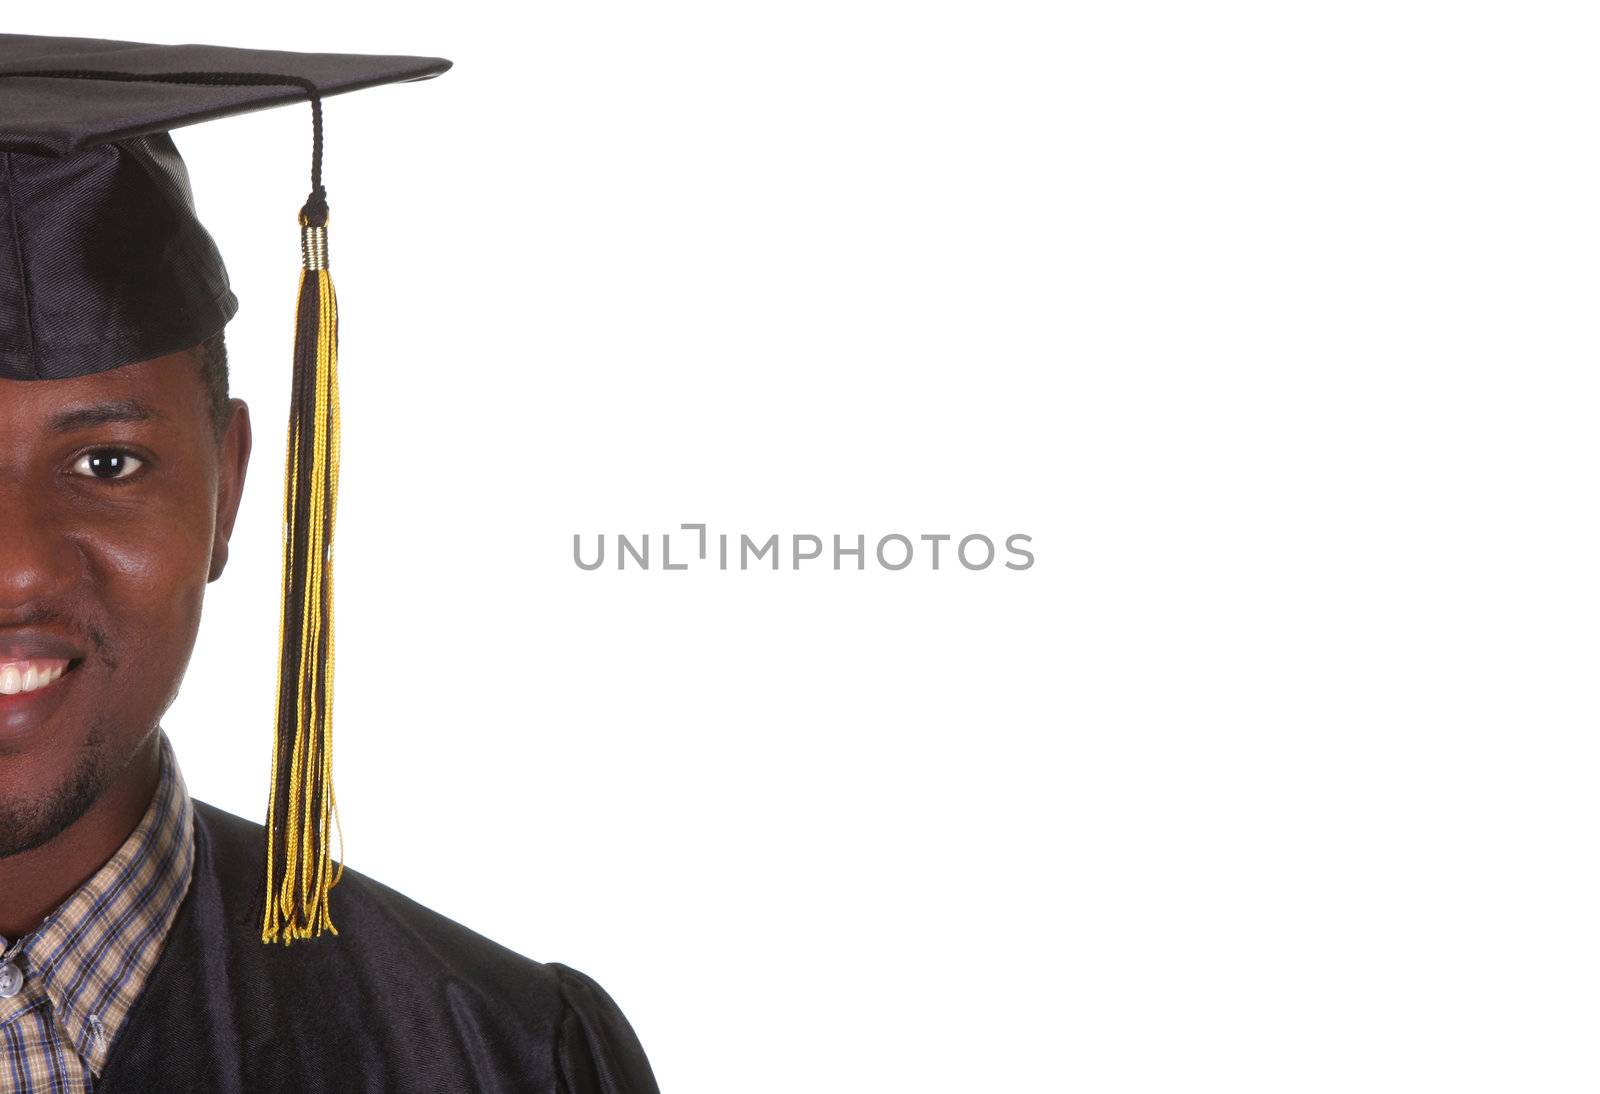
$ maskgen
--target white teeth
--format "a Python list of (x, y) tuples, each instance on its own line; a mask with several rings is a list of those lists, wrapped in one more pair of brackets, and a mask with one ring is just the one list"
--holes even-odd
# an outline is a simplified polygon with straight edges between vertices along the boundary
[(56, 662), (43, 667), (32, 662), (12, 662), (0, 667), (0, 695), (10, 695), (38, 690), (49, 685), (61, 676), (66, 668), (65, 663)]

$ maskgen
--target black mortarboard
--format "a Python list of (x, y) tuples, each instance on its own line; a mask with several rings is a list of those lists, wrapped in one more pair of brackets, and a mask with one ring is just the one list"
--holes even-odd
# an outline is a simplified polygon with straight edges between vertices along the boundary
[(451, 66), (442, 58), (285, 52), (202, 45), (159, 45), (92, 39), (0, 34), (0, 379), (51, 380), (88, 375), (194, 348), (222, 329), (238, 308), (220, 254), (196, 216), (187, 171), (168, 132), (174, 128), (273, 106), (309, 102), (312, 116), (311, 192), (299, 214), (303, 261), (298, 304), (284, 499), (284, 552), (278, 705), (268, 814), (262, 941), (290, 941), (332, 930), (327, 894), (339, 877), (331, 865), (330, 821), (337, 823), (331, 776), (332, 545), (338, 481), (337, 304), (327, 266), (327, 201), (321, 178), (322, 97), (438, 75)]

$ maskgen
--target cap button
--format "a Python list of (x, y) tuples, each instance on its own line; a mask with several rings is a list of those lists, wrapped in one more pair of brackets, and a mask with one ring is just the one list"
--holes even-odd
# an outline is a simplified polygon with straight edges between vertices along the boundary
[(7, 962), (0, 965), (0, 998), (9, 998), (15, 996), (22, 988), (24, 981), (24, 977), (20, 969), (14, 964)]

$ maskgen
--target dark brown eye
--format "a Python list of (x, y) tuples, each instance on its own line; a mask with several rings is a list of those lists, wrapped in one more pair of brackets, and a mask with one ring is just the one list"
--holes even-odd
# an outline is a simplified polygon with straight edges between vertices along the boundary
[(107, 480), (111, 480), (123, 478), (137, 470), (144, 463), (138, 457), (122, 450), (106, 449), (87, 453), (78, 460), (74, 467), (75, 473)]

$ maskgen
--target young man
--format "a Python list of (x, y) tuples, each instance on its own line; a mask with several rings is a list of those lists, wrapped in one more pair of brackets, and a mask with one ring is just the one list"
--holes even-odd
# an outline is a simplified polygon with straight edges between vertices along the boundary
[[(182, 1091), (512, 1090), (648, 1094), (657, 1088), (637, 1037), (608, 994), (580, 971), (525, 959), (353, 871), (331, 866), (326, 837), (330, 805), (327, 687), (332, 515), (337, 481), (336, 308), (326, 270), (326, 207), (320, 177), (320, 97), (347, 90), (436, 75), (449, 66), (437, 58), (339, 56), (0, 35), (0, 1089), (7, 1091)], [(286, 506), (285, 625), (275, 779), (267, 829), (190, 798), (159, 719), (175, 697), (197, 635), (205, 586), (222, 575), (253, 445), (248, 408), (228, 393), (222, 330), (237, 305), (211, 239), (195, 218), (185, 170), (166, 130), (180, 124), (297, 100), (319, 111), (311, 197), (302, 213), (306, 242)]]

